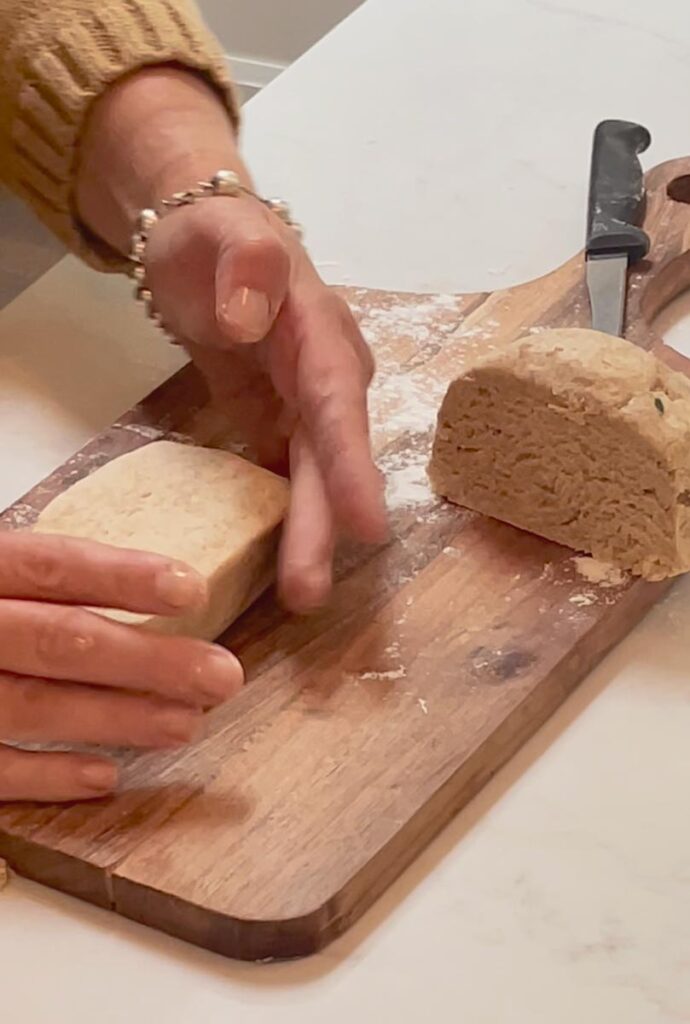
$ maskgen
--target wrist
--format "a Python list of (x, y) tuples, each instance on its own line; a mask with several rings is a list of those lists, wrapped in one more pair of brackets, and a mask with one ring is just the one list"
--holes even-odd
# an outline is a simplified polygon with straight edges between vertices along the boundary
[(193, 73), (166, 67), (145, 69), (113, 85), (96, 103), (85, 132), (76, 183), (77, 210), (87, 228), (125, 254), (136, 217), (141, 208), (160, 206), (161, 200), (188, 188), (222, 168), (235, 171), (244, 185), (251, 187), (250, 177), (239, 155), (232, 123), (226, 109), (212, 88)]

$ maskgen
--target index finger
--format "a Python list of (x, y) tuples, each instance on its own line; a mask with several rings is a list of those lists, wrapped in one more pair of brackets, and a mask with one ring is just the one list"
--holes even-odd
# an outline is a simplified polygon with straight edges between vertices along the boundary
[(309, 443), (302, 428), (298, 428), (291, 441), (290, 462), (291, 491), (289, 509), (283, 532), (280, 551), (279, 574), (280, 591), (286, 605), (293, 611), (306, 612), (318, 608), (324, 601), (331, 587), (334, 538), (333, 513), (324, 488), (323, 479)]
[(364, 343), (347, 305), (334, 294), (329, 302), (305, 307), (296, 326), (300, 334), (296, 379), (300, 417), (307, 429), (336, 517), (356, 539), (374, 543), (385, 540), (387, 527), (382, 478), (374, 463), (370, 443), (366, 394), (371, 374), (370, 366), (361, 356), (359, 349)]
[(206, 582), (196, 571), (183, 563), (158, 555), (66, 536), (25, 531), (0, 532), (0, 597), (80, 604), (171, 616), (203, 603), (206, 598)]
[(243, 686), (243, 671), (240, 662), (227, 650), (194, 638), (182, 636), (168, 636), (114, 621), (85, 609), (41, 602), (6, 600), (0, 600), (0, 660), (3, 670), (20, 676), (144, 692), (191, 704), (216, 705), (232, 697)]

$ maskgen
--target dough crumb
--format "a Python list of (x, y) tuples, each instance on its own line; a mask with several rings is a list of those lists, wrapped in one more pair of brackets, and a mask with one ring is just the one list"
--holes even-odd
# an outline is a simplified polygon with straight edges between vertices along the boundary
[(605, 588), (622, 586), (626, 578), (622, 570), (608, 563), (586, 556), (576, 556), (573, 560), (577, 573), (589, 582)]
[(0, 891), (2, 891), (7, 885), (9, 881), (9, 870), (7, 864), (4, 860), (0, 859)]

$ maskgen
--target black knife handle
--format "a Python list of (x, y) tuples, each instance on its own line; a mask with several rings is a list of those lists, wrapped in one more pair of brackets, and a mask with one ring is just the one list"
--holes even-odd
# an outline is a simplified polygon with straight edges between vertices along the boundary
[(589, 192), (586, 252), (588, 256), (627, 254), (631, 262), (642, 259), (649, 249), (649, 238), (640, 227), (644, 219), (646, 202), (643, 173), (638, 154), (646, 150), (651, 142), (651, 136), (647, 129), (636, 123), (618, 120), (605, 120), (598, 125), (594, 134)]

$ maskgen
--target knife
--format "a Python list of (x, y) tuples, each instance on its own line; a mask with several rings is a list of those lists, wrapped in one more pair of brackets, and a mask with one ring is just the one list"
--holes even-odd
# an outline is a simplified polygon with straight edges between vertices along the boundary
[(594, 134), (589, 193), (586, 250), (586, 279), (591, 304), (593, 329), (614, 335), (622, 335), (624, 323), (628, 266), (645, 256), (649, 248), (649, 238), (640, 227), (644, 219), (646, 202), (643, 174), (638, 154), (646, 150), (652, 140), (649, 131), (639, 124), (618, 120), (605, 120), (598, 125)]

